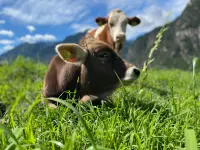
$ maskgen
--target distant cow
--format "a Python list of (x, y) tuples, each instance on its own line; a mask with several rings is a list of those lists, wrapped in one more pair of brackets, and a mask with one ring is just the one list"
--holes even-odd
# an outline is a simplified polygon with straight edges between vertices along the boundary
[(114, 9), (116, 10), (112, 10), (108, 15), (108, 18), (99, 17), (95, 19), (96, 23), (100, 26), (96, 29), (94, 29), (87, 32), (86, 37), (93, 37), (100, 40), (105, 42), (115, 49), (117, 53), (118, 53), (121, 55), (124, 42), (126, 38), (126, 30), (127, 24), (132, 25), (130, 26), (135, 26), (139, 24), (140, 24), (140, 19), (136, 17), (132, 17), (130, 18), (125, 15), (121, 10), (117, 9)]
[[(102, 41), (91, 38), (83, 38), (80, 43), (80, 46), (76, 44), (67, 44), (65, 43), (56, 45), (56, 51), (58, 54), (52, 59), (47, 72), (44, 79), (43, 88), (43, 97), (49, 98), (50, 97), (57, 97), (62, 96), (59, 98), (64, 99), (69, 98), (67, 93), (64, 91), (69, 91), (74, 92), (76, 88), (75, 98), (81, 98), (80, 102), (92, 101), (96, 101), (106, 97), (115, 89), (120, 86), (119, 78), (124, 82), (131, 83), (139, 77), (140, 72), (134, 65), (130, 64), (126, 61), (121, 59), (117, 53), (108, 45)], [(48, 104), (53, 107), (56, 106), (50, 102)]]

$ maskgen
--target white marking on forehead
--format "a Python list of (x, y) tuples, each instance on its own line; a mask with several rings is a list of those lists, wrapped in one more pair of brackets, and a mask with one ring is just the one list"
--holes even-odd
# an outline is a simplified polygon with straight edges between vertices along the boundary
[(125, 14), (119, 9), (115, 9), (111, 11), (110, 11), (108, 15), (108, 16), (112, 13), (121, 13)]
[(94, 38), (97, 38), (100, 33), (102, 33), (103, 29), (104, 31), (105, 25), (104, 25), (102, 26), (101, 26), (97, 29), (95, 33)]
[(124, 12), (121, 12), (123, 11), (116, 9), (118, 10), (113, 10), (109, 12), (108, 17), (110, 19), (116, 17), (121, 17), (119, 18), (123, 17), (121, 18), (127, 18), (127, 17)]
[(127, 16), (123, 13), (122, 12), (120, 13), (112, 12), (114, 13), (110, 13), (108, 20), (109, 23), (111, 20), (115, 22), (119, 22), (123, 21), (127, 19)]

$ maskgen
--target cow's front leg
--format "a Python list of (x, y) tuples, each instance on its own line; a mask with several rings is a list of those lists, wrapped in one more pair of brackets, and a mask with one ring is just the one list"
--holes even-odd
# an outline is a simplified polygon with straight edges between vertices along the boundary
[(104, 103), (105, 105), (107, 102), (107, 98), (106, 97), (91, 95), (84, 95), (79, 102), (80, 103), (91, 102), (93, 106), (94, 105), (100, 105)]
[(98, 101), (100, 98), (98, 96), (90, 95), (84, 95), (79, 102), (82, 103), (88, 102), (90, 101), (94, 102), (92, 101)]
[(41, 95), (41, 100), (42, 104), (47, 104), (47, 106), (53, 109), (56, 109), (58, 107), (54, 104), (52, 104), (54, 103), (49, 100), (47, 99), (49, 98), (46, 98), (42, 96)]

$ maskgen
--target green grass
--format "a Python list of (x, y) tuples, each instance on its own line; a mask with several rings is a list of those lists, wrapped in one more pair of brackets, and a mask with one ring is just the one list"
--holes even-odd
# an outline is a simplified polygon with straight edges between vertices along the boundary
[(141, 78), (136, 82), (129, 86), (125, 87), (126, 93), (123, 88), (116, 90), (111, 97), (115, 106), (109, 107), (104, 106), (98, 107), (94, 107), (90, 105), (77, 105), (75, 109), (71, 104), (75, 102), (68, 100), (64, 105), (55, 110), (50, 109), (40, 103), (40, 97), (43, 79), (47, 66), (19, 57), (16, 61), (9, 65), (4, 65), (0, 67), (0, 102), (6, 104), (7, 110), (1, 121), (5, 123), (0, 125), (0, 149), (21, 149), (54, 150), (61, 149), (70, 150), (95, 149), (96, 146), (97, 149), (130, 150), (179, 150), (183, 149), (192, 150), (197, 150), (196, 142), (200, 149), (200, 73), (196, 73), (193, 79), (193, 71), (189, 72), (177, 70), (149, 70), (147, 78), (143, 81)]

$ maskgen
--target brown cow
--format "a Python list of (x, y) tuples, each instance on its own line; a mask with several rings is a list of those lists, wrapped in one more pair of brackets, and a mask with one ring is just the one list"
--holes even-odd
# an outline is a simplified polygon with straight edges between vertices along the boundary
[[(69, 91), (74, 92), (76, 88), (75, 98), (81, 98), (79, 102), (92, 101), (96, 101), (104, 98), (116, 89), (120, 84), (118, 77), (124, 82), (131, 83), (139, 77), (140, 72), (134, 65), (130, 64), (126, 61), (121, 59), (118, 55), (110, 46), (103, 42), (99, 40), (92, 38), (83, 38), (80, 43), (80, 46), (76, 44), (58, 44), (56, 47), (56, 51), (58, 54), (52, 59), (47, 72), (45, 76), (43, 87), (43, 97), (49, 98), (50, 97), (58, 97), (62, 94), (61, 99), (72, 98), (64, 91)], [(50, 107), (55, 107), (55, 105), (49, 102)]]
[(128, 18), (121, 10), (117, 9), (110, 11), (108, 15), (108, 18), (104, 18), (100, 17), (96, 18), (96, 23), (100, 26), (96, 29), (95, 29), (88, 31), (85, 37), (93, 37), (97, 39), (105, 42), (115, 49), (117, 53), (121, 55), (124, 42), (126, 38), (126, 30), (127, 24), (132, 25), (130, 26), (135, 26), (139, 24), (140, 24), (140, 19), (136, 17), (134, 17)]

